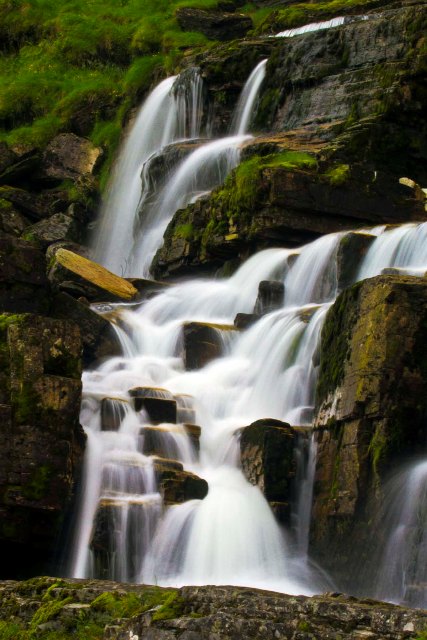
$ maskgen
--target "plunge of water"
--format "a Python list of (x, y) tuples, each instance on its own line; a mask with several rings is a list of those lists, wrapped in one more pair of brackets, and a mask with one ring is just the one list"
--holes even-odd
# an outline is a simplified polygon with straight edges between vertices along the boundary
[[(297, 476), (300, 480), (292, 519), (293, 531), (280, 528), (260, 490), (247, 482), (240, 468), (239, 429), (263, 417), (277, 418), (298, 426), (311, 423), (320, 332), (327, 310), (337, 294), (337, 248), (344, 234), (331, 234), (297, 250), (271, 249), (253, 256), (228, 280), (197, 280), (172, 286), (138, 306), (117, 305), (112, 315), (124, 353), (83, 374), (84, 393), (81, 420), (88, 435), (82, 498), (70, 573), (78, 577), (96, 576), (169, 585), (227, 583), (257, 586), (293, 593), (313, 593), (331, 586), (326, 577), (308, 562), (307, 552), (315, 457), (315, 447), (302, 448)], [(238, 160), (238, 146), (244, 138), (239, 136), (209, 143), (195, 150), (176, 170), (170, 185), (159, 194), (159, 219), (147, 217), (147, 244), (135, 251), (136, 262), (145, 273), (169, 217), (202, 189), (212, 188)], [(375, 275), (385, 266), (423, 267), (426, 256), (418, 236), (426, 233), (427, 225), (406, 225), (398, 230), (373, 229), (378, 251), (368, 253), (358, 273)], [(183, 325), (196, 321), (222, 327), (222, 355), (195, 372), (185, 370), (183, 356)], [(195, 474), (209, 482), (208, 496), (167, 507), (159, 494), (158, 467), (174, 473)], [(237, 332), (231, 327), (236, 313), (253, 311), (260, 280), (282, 280), (286, 291), (283, 307), (266, 315), (245, 331)], [(158, 100), (170, 101), (174, 78), (161, 84)], [(189, 435), (197, 431), (201, 426), (200, 453)], [(256, 104), (252, 91), (246, 91), (247, 101)], [(247, 118), (244, 107), (236, 122)], [(166, 414), (156, 414), (160, 402)], [(186, 111), (186, 121), (196, 122)], [(203, 178), (207, 164), (209, 177)]]

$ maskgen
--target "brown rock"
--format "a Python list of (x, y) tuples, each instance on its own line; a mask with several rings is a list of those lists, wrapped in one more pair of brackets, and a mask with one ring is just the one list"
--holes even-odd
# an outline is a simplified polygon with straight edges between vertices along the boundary
[(289, 508), (283, 508), (283, 502), (289, 505), (291, 494), (291, 483), (295, 474), (296, 464), (294, 453), (295, 441), (295, 432), (288, 424), (272, 419), (264, 419), (255, 422), (249, 426), (242, 429), (240, 443), (242, 469), (244, 474), (250, 483), (259, 487), (269, 502), (282, 504), (276, 511), (281, 517), (283, 521), (289, 519)]
[(219, 325), (197, 322), (184, 323), (183, 342), (184, 340), (184, 363), (187, 370), (199, 369), (203, 367), (212, 360), (217, 358), (221, 355), (223, 347), (223, 343), (221, 331), (235, 330), (235, 326), (223, 325)]
[[(397, 460), (425, 449), (425, 417), (427, 410), (427, 377), (425, 371), (425, 345), (427, 341), (427, 286), (424, 279), (389, 275), (373, 278), (357, 284), (343, 292), (328, 313), (322, 332), (315, 424), (317, 428), (317, 459), (312, 524), (312, 549), (321, 564), (348, 588), (347, 576), (353, 574), (349, 567), (351, 551), (357, 546), (360, 552), (355, 564), (360, 563), (369, 549), (369, 509), (378, 510), (380, 497), (379, 488), (386, 472)], [(336, 551), (330, 555), (331, 544)]]
[(199, 31), (211, 39), (223, 41), (231, 40), (244, 37), (249, 30), (253, 28), (253, 24), (251, 18), (242, 14), (228, 13), (222, 13), (215, 11), (206, 11), (201, 9), (180, 7), (176, 12), (176, 16), (179, 26), (185, 31)]
[(101, 149), (94, 147), (90, 141), (70, 133), (65, 133), (57, 136), (50, 142), (43, 156), (43, 166), (45, 175), (49, 178), (58, 180), (75, 179), (80, 176), (93, 174), (98, 161), (102, 154)]
[(129, 390), (129, 394), (133, 399), (135, 411), (139, 411), (144, 410), (147, 414), (149, 419), (152, 424), (171, 423), (175, 424), (177, 421), (177, 404), (171, 393), (164, 389), (153, 388), (149, 387), (137, 387)]

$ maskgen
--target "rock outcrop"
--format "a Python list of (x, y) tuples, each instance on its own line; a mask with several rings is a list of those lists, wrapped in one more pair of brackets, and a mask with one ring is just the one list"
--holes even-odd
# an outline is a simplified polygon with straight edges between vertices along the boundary
[(202, 9), (181, 7), (177, 10), (176, 15), (178, 23), (184, 31), (198, 31), (202, 33), (212, 40), (218, 40), (222, 41), (233, 40), (244, 37), (253, 26), (251, 18), (242, 14), (230, 13), (222, 13), (218, 11), (206, 11)]
[(427, 338), (427, 282), (422, 278), (389, 275), (373, 278), (357, 284), (343, 292), (329, 311), (322, 332), (315, 426), (317, 445), (317, 456), (311, 538), (312, 552), (345, 588), (352, 550), (358, 549), (358, 564), (369, 549), (369, 511), (381, 502), (381, 478), (400, 457), (425, 451), (426, 440), (425, 419), (427, 412), (427, 380), (425, 349)]
[(240, 444), (242, 471), (250, 483), (260, 488), (276, 515), (280, 521), (289, 523), (292, 482), (295, 475), (296, 465), (295, 453), (296, 433), (290, 425), (273, 419), (256, 420), (256, 422), (242, 429), (240, 437)]
[(70, 506), (83, 455), (84, 435), (78, 421), (81, 392), (81, 345), (79, 329), (72, 323), (31, 314), (2, 314), (0, 318), (0, 353), (1, 363), (0, 386), (0, 523), (0, 542), (2, 550), (1, 574), (5, 576), (24, 574), (47, 568), (53, 557), (54, 546), (63, 525), (67, 510)]
[(427, 623), (427, 613), (369, 600), (359, 600), (338, 594), (328, 594), (312, 597), (282, 595), (255, 589), (205, 586), (176, 589), (133, 585), (91, 580), (64, 580), (53, 578), (38, 578), (22, 583), (12, 581), (0, 583), (0, 599), (1, 603), (0, 626), (6, 637), (26, 640), (35, 635), (42, 640), (56, 636), (64, 639), (87, 638), (89, 628), (92, 635), (100, 640), (172, 640), (176, 638), (186, 639), (227, 640), (242, 638), (250, 640), (303, 640), (307, 639), (356, 640), (399, 640), (421, 638)]

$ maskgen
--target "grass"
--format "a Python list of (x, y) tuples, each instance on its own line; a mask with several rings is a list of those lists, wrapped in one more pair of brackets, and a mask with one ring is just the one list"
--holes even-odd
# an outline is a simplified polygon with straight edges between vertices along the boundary
[(184, 32), (179, 28), (175, 16), (176, 9), (181, 5), (208, 8), (216, 6), (216, 0), (92, 0), (88, 3), (78, 0), (72, 0), (62, 3), (55, 0), (0, 0), (0, 138), (14, 145), (43, 146), (58, 132), (70, 130), (90, 137), (110, 150), (116, 147), (125, 114), (130, 107), (139, 101), (158, 75), (173, 72), (185, 51), (191, 48), (207, 47), (211, 44), (202, 33)]

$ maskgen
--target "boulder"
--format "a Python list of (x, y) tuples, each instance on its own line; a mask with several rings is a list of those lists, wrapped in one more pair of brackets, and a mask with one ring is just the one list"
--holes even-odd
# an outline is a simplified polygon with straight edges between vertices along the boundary
[(32, 241), (36, 241), (38, 245), (45, 249), (51, 244), (62, 241), (67, 241), (78, 242), (81, 238), (81, 230), (79, 225), (75, 218), (69, 216), (62, 213), (57, 213), (50, 217), (44, 219), (33, 225), (27, 227), (22, 237)]
[(262, 281), (259, 285), (258, 294), (254, 309), (254, 314), (260, 316), (282, 308), (284, 301), (284, 286), (283, 282), (275, 281)]
[[(78, 328), (70, 322), (28, 314), (2, 314), (0, 325), (1, 368), (0, 381), (0, 425), (0, 507), (1, 517), (0, 537), (6, 560), (1, 566), (2, 577), (46, 569), (61, 530), (66, 512), (70, 506), (83, 458), (84, 433), (79, 424), (79, 415), (81, 396), (81, 342)], [(35, 564), (31, 563), (31, 555), (39, 557)]]
[(137, 295), (137, 289), (126, 280), (114, 274), (98, 264), (67, 249), (60, 248), (55, 253), (49, 266), (48, 277), (54, 289), (60, 290), (67, 287), (68, 282), (73, 283), (72, 291), (78, 291), (88, 299), (93, 300), (128, 301), (133, 300)]
[(133, 399), (134, 407), (137, 412), (144, 410), (152, 424), (171, 423), (176, 425), (177, 419), (177, 404), (172, 394), (165, 389), (146, 387), (136, 387), (129, 390), (129, 396)]
[(12, 235), (19, 237), (30, 223), (10, 202), (4, 199), (0, 198), (0, 232)]
[[(317, 455), (311, 537), (313, 554), (344, 588), (348, 588), (348, 576), (355, 574), (349, 568), (352, 549), (358, 548), (358, 557), (353, 559), (355, 568), (369, 550), (369, 524), (371, 510), (378, 511), (381, 499), (379, 489), (388, 470), (408, 456), (425, 451), (425, 416), (427, 412), (427, 376), (425, 366), (425, 346), (427, 342), (427, 284), (423, 278), (388, 275), (375, 277), (357, 284), (343, 292), (328, 312), (321, 335), (320, 366), (317, 386), (315, 424), (316, 429)], [(330, 553), (331, 545), (335, 551)]]
[(294, 430), (286, 423), (271, 419), (265, 419), (257, 421), (242, 429), (240, 439), (241, 462), (243, 473), (251, 484), (258, 486), (270, 503), (274, 503), (276, 513), (280, 515), (281, 521), (288, 521), (290, 514), (289, 505), (291, 497), (291, 487), (296, 469), (296, 462), (294, 452), (296, 439)]
[(0, 233), (0, 310), (8, 312), (27, 312), (46, 313), (49, 307), (49, 287), (45, 272), (45, 258), (42, 252), (35, 246), (29, 242), (14, 237), (10, 235)]
[(190, 370), (199, 369), (203, 367), (208, 363), (221, 355), (223, 347), (223, 340), (221, 334), (222, 331), (234, 330), (234, 326), (213, 324), (197, 322), (189, 322), (184, 324), (183, 339), (184, 361), (185, 369)]
[(181, 7), (176, 11), (176, 17), (179, 25), (183, 31), (198, 31), (202, 33), (207, 37), (214, 40), (226, 41), (244, 37), (249, 30), (253, 28), (253, 24), (251, 18), (242, 14), (230, 13), (223, 13), (216, 11), (206, 11), (201, 9)]
[(60, 181), (69, 179), (74, 180), (81, 176), (92, 175), (102, 154), (102, 150), (96, 147), (87, 139), (79, 137), (71, 133), (65, 133), (57, 136), (49, 143), (43, 155), (43, 173), (47, 178)]
[(189, 500), (205, 498), (208, 492), (208, 483), (203, 479), (189, 472), (183, 470), (175, 467), (177, 465), (171, 467), (165, 460), (159, 459), (155, 462), (155, 469), (160, 489), (165, 505), (179, 504)]
[(238, 330), (244, 330), (251, 326), (261, 317), (255, 314), (238, 313), (234, 320), (234, 327)]

